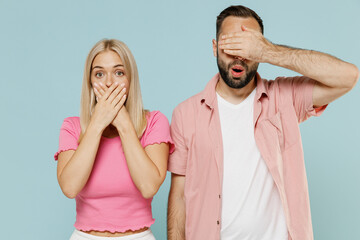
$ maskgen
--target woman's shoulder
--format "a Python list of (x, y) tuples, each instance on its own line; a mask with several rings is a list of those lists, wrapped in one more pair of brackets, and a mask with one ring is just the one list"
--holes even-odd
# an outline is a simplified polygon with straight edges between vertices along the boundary
[[(147, 113), (147, 126), (142, 137), (141, 141), (144, 147), (151, 144), (159, 144), (164, 142), (173, 144), (173, 141), (171, 140), (170, 133), (170, 129), (169, 122), (167, 118), (164, 114), (159, 111), (152, 111)], [(173, 146), (171, 146), (171, 149), (173, 149)]]
[(80, 118), (77, 116), (73, 116), (71, 117), (67, 117), (63, 120), (64, 124), (65, 122), (73, 124), (80, 124)]
[(79, 132), (81, 130), (80, 119), (80, 118), (76, 116), (71, 116), (73, 117), (68, 117), (63, 120), (62, 128), (65, 129), (75, 131), (75, 132)]
[(71, 117), (67, 117), (63, 120), (65, 121), (74, 122), (80, 122), (80, 118), (77, 116), (73, 116)]
[(165, 130), (169, 128), (169, 122), (166, 116), (161, 112), (157, 110), (155, 111), (148, 111), (146, 115), (147, 121), (146, 129), (145, 130), (144, 135), (146, 135), (150, 134), (155, 131), (164, 130), (165, 128)]
[(151, 126), (157, 122), (162, 122), (164, 121), (168, 123), (168, 120), (166, 116), (161, 112), (157, 110), (153, 111), (148, 111), (146, 115), (147, 121), (147, 127)]

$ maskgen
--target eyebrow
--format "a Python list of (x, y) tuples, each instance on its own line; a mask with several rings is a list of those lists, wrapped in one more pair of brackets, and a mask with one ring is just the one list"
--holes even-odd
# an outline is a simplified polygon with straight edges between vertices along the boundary
[[(113, 68), (120, 67), (124, 67), (124, 65), (120, 64), (115, 65)], [(99, 66), (94, 66), (92, 69), (98, 68), (103, 69), (103, 67)]]

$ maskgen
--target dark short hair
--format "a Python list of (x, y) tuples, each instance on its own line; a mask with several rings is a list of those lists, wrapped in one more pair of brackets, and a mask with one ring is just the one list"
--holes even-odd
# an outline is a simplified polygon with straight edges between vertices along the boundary
[(231, 6), (225, 9), (217, 16), (216, 27), (216, 38), (218, 39), (221, 28), (221, 26), (226, 17), (232, 16), (245, 18), (250, 17), (254, 18), (258, 23), (261, 29), (262, 35), (264, 32), (264, 28), (262, 19), (258, 16), (256, 12), (251, 9), (241, 5), (236, 5), (238, 6)]

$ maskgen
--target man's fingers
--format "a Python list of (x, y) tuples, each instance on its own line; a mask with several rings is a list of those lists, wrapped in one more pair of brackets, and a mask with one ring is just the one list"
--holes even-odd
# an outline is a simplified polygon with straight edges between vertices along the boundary
[(259, 33), (260, 33), (259, 31), (251, 28), (247, 28), (246, 26), (242, 25), (241, 27), (242, 31), (238, 32), (234, 32), (221, 35), (220, 41), (224, 41), (230, 38), (233, 38), (245, 36), (245, 35), (249, 33), (246, 32)]
[(234, 50), (224, 49), (224, 53), (229, 54), (227, 55), (237, 56), (241, 56), (241, 52), (238, 50)]
[(241, 36), (237, 36), (237, 37), (228, 38), (223, 40), (221, 40), (217, 43), (220, 45), (222, 44), (235, 43), (241, 43), (242, 39)]
[(245, 27), (247, 26), (242, 25), (241, 27), (244, 32), (249, 31), (247, 32), (252, 32), (261, 33), (259, 31), (251, 28)]
[(221, 36), (221, 39), (224, 40), (228, 38), (234, 37), (238, 37), (242, 35), (243, 32), (235, 32), (231, 33), (225, 34)]
[(224, 49), (235, 50), (235, 49), (239, 50), (243, 48), (242, 44), (223, 44), (219, 46), (220, 49)]

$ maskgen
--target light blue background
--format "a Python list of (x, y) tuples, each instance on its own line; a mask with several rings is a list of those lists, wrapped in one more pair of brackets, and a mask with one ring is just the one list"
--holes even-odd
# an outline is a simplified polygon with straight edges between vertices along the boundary
[[(68, 239), (72, 231), (75, 217), (75, 202), (63, 196), (56, 179), (56, 163), (52, 156), (57, 151), (59, 129), (65, 117), (78, 115), (83, 68), (88, 51), (101, 38), (117, 38), (128, 44), (138, 62), (144, 103), (147, 109), (162, 111), (170, 120), (172, 111), (177, 104), (203, 89), (208, 80), (218, 71), (212, 52), (211, 40), (215, 35), (215, 18), (223, 9), (232, 4), (243, 4), (255, 10), (264, 20), (266, 37), (274, 42), (309, 49), (323, 51), (360, 66), (360, 30), (360, 0), (331, 1), (327, 0), (312, 0), (292, 1), (288, 0), (218, 1), (213, 0), (191, 1), (104, 1), (85, 0), (71, 1), (6, 1), (0, 0), (0, 65), (1, 69), (0, 120), (1, 141), (0, 146), (1, 165), (0, 170), (1, 197), (0, 202), (0, 219), (1, 239), (22, 239), (33, 240), (46, 239), (59, 240)], [(360, 175), (359, 139), (360, 97), (358, 84), (350, 93), (331, 104), (320, 118), (312, 118), (301, 125), (309, 185), (315, 239), (337, 240), (342, 239), (360, 239), (360, 193), (359, 189)], [(169, 175), (153, 202), (153, 216), (157, 219), (152, 229), (158, 240), (166, 240), (166, 210), (170, 179)], [(293, 76), (293, 72), (262, 63), (259, 71), (262, 77), (270, 79), (280, 75)]]

